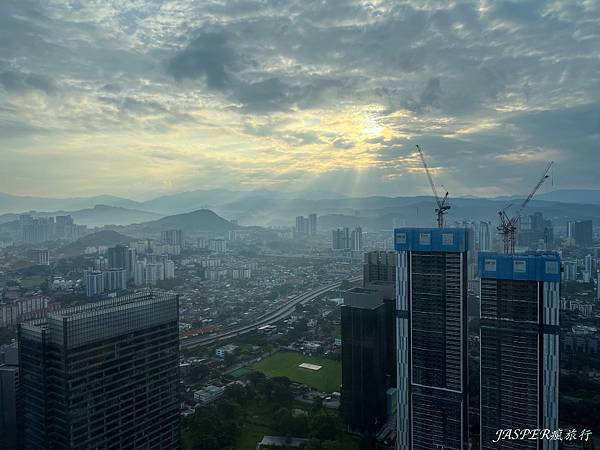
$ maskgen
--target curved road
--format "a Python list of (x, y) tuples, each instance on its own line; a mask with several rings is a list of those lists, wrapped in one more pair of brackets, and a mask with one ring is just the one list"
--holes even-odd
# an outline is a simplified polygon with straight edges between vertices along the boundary
[(180, 345), (182, 348), (195, 346), (206, 345), (221, 341), (256, 330), (258, 327), (276, 322), (290, 315), (298, 304), (304, 304), (314, 299), (327, 292), (338, 288), (343, 281), (355, 282), (361, 280), (362, 276), (347, 279), (309, 291), (296, 297), (275, 309), (264, 314), (251, 323), (224, 330), (209, 335), (201, 336), (195, 336), (180, 340)]

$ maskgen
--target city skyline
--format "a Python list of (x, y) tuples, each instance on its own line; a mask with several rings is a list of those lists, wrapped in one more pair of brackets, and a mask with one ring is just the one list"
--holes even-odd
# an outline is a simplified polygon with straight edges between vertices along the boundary
[(541, 171), (546, 160), (556, 160), (555, 185), (564, 188), (600, 188), (592, 166), (599, 147), (594, 140), (600, 108), (599, 63), (593, 56), (600, 39), (593, 29), (600, 15), (597, 5), (529, 2), (429, 2), (417, 7), (407, 2), (344, 3), (264, 2), (252, 4), (139, 1), (134, 5), (56, 2), (50, 5), (30, 0), (6, 2), (0, 24), (0, 122), (2, 162), (0, 192), (22, 195), (85, 196), (103, 193), (141, 198), (173, 192), (226, 187), (298, 190), (308, 187), (351, 193), (403, 195), (429, 194), (414, 145), (419, 142), (427, 152), (437, 182), (448, 186), (452, 195), (495, 196), (527, 191), (530, 173)]

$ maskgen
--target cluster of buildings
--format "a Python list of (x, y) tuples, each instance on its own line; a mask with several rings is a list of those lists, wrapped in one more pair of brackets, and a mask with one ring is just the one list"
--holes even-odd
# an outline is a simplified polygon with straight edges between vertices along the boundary
[(114, 298), (51, 312), (46, 318), (20, 324), (18, 330), (18, 359), (14, 348), (0, 349), (0, 448), (48, 449), (53, 448), (180, 448), (180, 418), (178, 392), (179, 374), (178, 296), (145, 291), (136, 294)]
[[(365, 255), (363, 287), (345, 292), (342, 310), (342, 411), (349, 428), (356, 432), (374, 435), (384, 443), (395, 439), (397, 449), (428, 450), (438, 448), (466, 449), (469, 445), (469, 389), (467, 307), (469, 248), (473, 235), (467, 228), (401, 228), (394, 231), (395, 252), (373, 252)], [(497, 430), (503, 428), (558, 429), (559, 327), (561, 263), (558, 253), (503, 254), (481, 251), (477, 258), (480, 292), (480, 398), (479, 413), (482, 449), (493, 449)], [(557, 448), (555, 441), (544, 448)]]
[[(217, 237), (215, 238), (198, 238), (196, 242), (196, 247), (202, 249), (206, 249), (214, 253), (226, 253), (228, 249), (227, 240), (223, 237)], [(235, 240), (239, 238), (239, 233), (231, 233), (229, 236), (234, 239), (229, 240)]]
[[(107, 258), (97, 260), (96, 268), (85, 271), (84, 276), (87, 296), (92, 297), (108, 293), (126, 290), (130, 282), (137, 286), (154, 286), (160, 281), (175, 278), (175, 264), (168, 253), (154, 253), (153, 249), (157, 246), (147, 243), (151, 241), (141, 243), (137, 242), (130, 246), (124, 245), (117, 245), (106, 249)], [(177, 255), (180, 253), (180, 244), (163, 243), (174, 248)], [(166, 238), (174, 237), (167, 234)]]
[(364, 244), (364, 236), (361, 227), (357, 227), (351, 231), (348, 227), (332, 230), (331, 247), (333, 251), (362, 252)]
[(4, 296), (0, 298), (0, 327), (13, 327), (24, 321), (43, 317), (50, 311), (57, 308), (58, 304), (53, 303), (49, 297), (39, 293), (31, 292), (24, 295), (20, 295), (19, 288), (13, 289), (9, 288), (5, 288)]
[(87, 226), (78, 225), (74, 223), (73, 218), (69, 215), (50, 217), (37, 217), (30, 214), (22, 214), (19, 218), (19, 237), (22, 242), (26, 244), (30, 244), (41, 243), (53, 240), (61, 240), (74, 241), (80, 238), (87, 230)]
[(315, 236), (317, 233), (317, 213), (313, 213), (306, 216), (296, 216), (295, 236)]
[(570, 245), (576, 245), (582, 247), (591, 247), (593, 244), (593, 227), (592, 220), (584, 220), (582, 221), (569, 221), (567, 224), (567, 240)]

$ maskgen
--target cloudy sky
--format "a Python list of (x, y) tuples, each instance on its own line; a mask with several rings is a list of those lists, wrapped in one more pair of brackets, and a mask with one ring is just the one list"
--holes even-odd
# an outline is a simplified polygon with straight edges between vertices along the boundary
[(456, 195), (496, 195), (527, 192), (549, 159), (556, 161), (551, 188), (600, 188), (600, 4), (597, 0), (553, 1), (490, 1), (210, 0), (153, 1), (149, 0), (1, 0), (0, 5), (0, 191), (15, 194), (59, 196), (110, 194), (142, 199), (168, 192), (222, 187), (243, 190), (258, 188), (297, 190), (308, 188), (357, 194), (409, 195), (430, 192), (413, 146), (418, 142), (424, 149), (438, 181)]

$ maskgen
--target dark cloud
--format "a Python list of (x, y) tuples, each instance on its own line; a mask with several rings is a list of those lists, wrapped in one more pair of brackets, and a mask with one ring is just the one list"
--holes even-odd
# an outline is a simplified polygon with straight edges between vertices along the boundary
[(232, 71), (236, 61), (236, 56), (228, 42), (228, 37), (225, 33), (212, 32), (201, 34), (194, 39), (181, 51), (167, 62), (167, 71), (178, 81), (189, 79), (194, 80), (200, 78), (204, 78), (208, 87), (221, 90), (226, 88), (230, 83)]
[(20, 93), (35, 90), (51, 95), (55, 94), (57, 89), (53, 80), (46, 76), (42, 75), (9, 70), (7, 71), (0, 72), (0, 85), (9, 93)]
[(406, 102), (406, 107), (410, 110), (421, 113), (428, 108), (437, 106), (440, 97), (442, 93), (440, 83), (440, 77), (436, 77), (430, 79), (416, 100), (410, 99)]
[[(419, 174), (407, 174), (399, 161), (410, 156), (416, 142), (426, 147), (431, 164), (441, 168), (440, 181), (470, 189), (497, 183), (508, 174), (525, 179), (547, 158), (556, 158), (558, 167), (582, 183), (597, 183), (598, 173), (590, 162), (597, 160), (600, 124), (600, 61), (595, 56), (600, 45), (600, 8), (593, 2), (546, 2), (539, 0), (470, 2), (459, 0), (373, 2), (278, 0), (177, 1), (168, 5), (148, 0), (124, 4), (106, 2), (99, 8), (94, 2), (43, 2), (39, 0), (5, 0), (0, 7), (0, 112), (3, 135), (37, 136), (45, 126), (82, 133), (167, 131), (173, 127), (193, 124), (207, 130), (224, 129), (240, 134), (240, 143), (214, 150), (215, 154), (245, 144), (245, 135), (252, 135), (254, 150), (262, 138), (267, 152), (274, 141), (293, 146), (297, 161), (315, 156), (301, 146), (322, 145), (324, 152), (358, 154), (365, 142), (370, 145), (375, 167), (369, 170), (363, 188), (389, 174), (406, 191), (422, 179)], [(377, 120), (397, 137), (377, 137), (353, 139), (316, 127), (307, 117), (371, 110), (377, 110)], [(19, 104), (10, 94), (45, 92), (39, 105)], [(249, 173), (245, 179), (276, 177), (266, 169)], [(347, 178), (346, 172), (330, 180), (343, 185)], [(286, 151), (284, 146), (271, 150), (279, 156)], [(155, 161), (169, 156), (148, 153)]]

